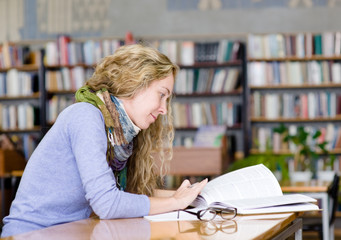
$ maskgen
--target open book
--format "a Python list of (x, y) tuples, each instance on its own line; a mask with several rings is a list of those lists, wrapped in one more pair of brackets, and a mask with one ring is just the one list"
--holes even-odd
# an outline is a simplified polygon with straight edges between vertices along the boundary
[[(281, 188), (277, 180), (271, 171), (262, 164), (259, 164), (230, 172), (220, 176), (208, 182), (200, 194), (191, 205), (196, 208), (190, 210), (195, 211), (212, 206), (222, 205), (237, 208), (237, 214), (243, 215), (293, 212), (314, 211), (319, 210), (316, 199), (300, 194), (287, 194), (283, 195)], [(150, 220), (161, 220), (159, 219), (155, 219), (147, 217)]]
[(225, 174), (214, 179), (207, 183), (207, 184), (200, 194), (191, 205), (198, 208), (204, 208), (219, 203), (223, 203), (224, 205), (237, 208), (237, 214), (254, 214), (271, 213), (288, 212), (303, 211), (318, 210), (318, 206), (315, 204), (317, 200), (301, 194), (289, 194), (283, 195), (281, 188), (277, 180), (271, 171), (262, 164), (248, 167), (231, 172)]

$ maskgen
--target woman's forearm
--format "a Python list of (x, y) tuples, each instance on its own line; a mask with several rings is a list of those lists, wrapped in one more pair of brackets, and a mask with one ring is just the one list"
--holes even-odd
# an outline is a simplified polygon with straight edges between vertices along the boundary
[(172, 197), (150, 197), (150, 208), (149, 215), (157, 214), (167, 212), (173, 211), (179, 209), (179, 208), (177, 205), (176, 199)]
[(154, 191), (154, 196), (152, 197), (172, 197), (176, 191), (174, 190), (167, 190), (161, 189), (157, 189), (155, 190)]

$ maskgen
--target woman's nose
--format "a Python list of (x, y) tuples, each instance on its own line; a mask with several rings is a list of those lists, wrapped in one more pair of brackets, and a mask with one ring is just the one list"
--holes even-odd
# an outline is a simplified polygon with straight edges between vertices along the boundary
[(162, 102), (160, 107), (159, 110), (160, 114), (162, 115), (166, 115), (167, 113), (167, 104), (164, 100), (164, 102)]

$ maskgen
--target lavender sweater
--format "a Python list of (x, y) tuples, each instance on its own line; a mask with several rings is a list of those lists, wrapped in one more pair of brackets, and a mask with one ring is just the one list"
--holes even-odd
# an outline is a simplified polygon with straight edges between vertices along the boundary
[(140, 217), (148, 215), (150, 207), (148, 196), (127, 193), (119, 190), (116, 186), (114, 175), (107, 163), (106, 158), (107, 141), (103, 117), (99, 109), (88, 103), (76, 103), (66, 109), (61, 113), (53, 126), (45, 136), (36, 149), (29, 160), (20, 183), (15, 199), (12, 203), (9, 216), (5, 217), (2, 237), (18, 234), (54, 225), (88, 218), (93, 210), (101, 219)]

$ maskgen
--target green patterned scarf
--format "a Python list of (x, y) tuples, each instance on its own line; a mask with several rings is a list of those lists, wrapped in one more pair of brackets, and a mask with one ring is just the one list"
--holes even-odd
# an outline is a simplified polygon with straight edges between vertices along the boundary
[(132, 153), (133, 147), (133, 139), (137, 134), (138, 132), (126, 113), (120, 100), (109, 94), (109, 92), (104, 88), (96, 92), (92, 91), (88, 86), (84, 86), (76, 92), (76, 98), (77, 102), (86, 102), (91, 104), (100, 109), (103, 115), (107, 134), (107, 160), (115, 175), (117, 185), (121, 190), (125, 190), (126, 186), (127, 168), (126, 164), (128, 159)]

